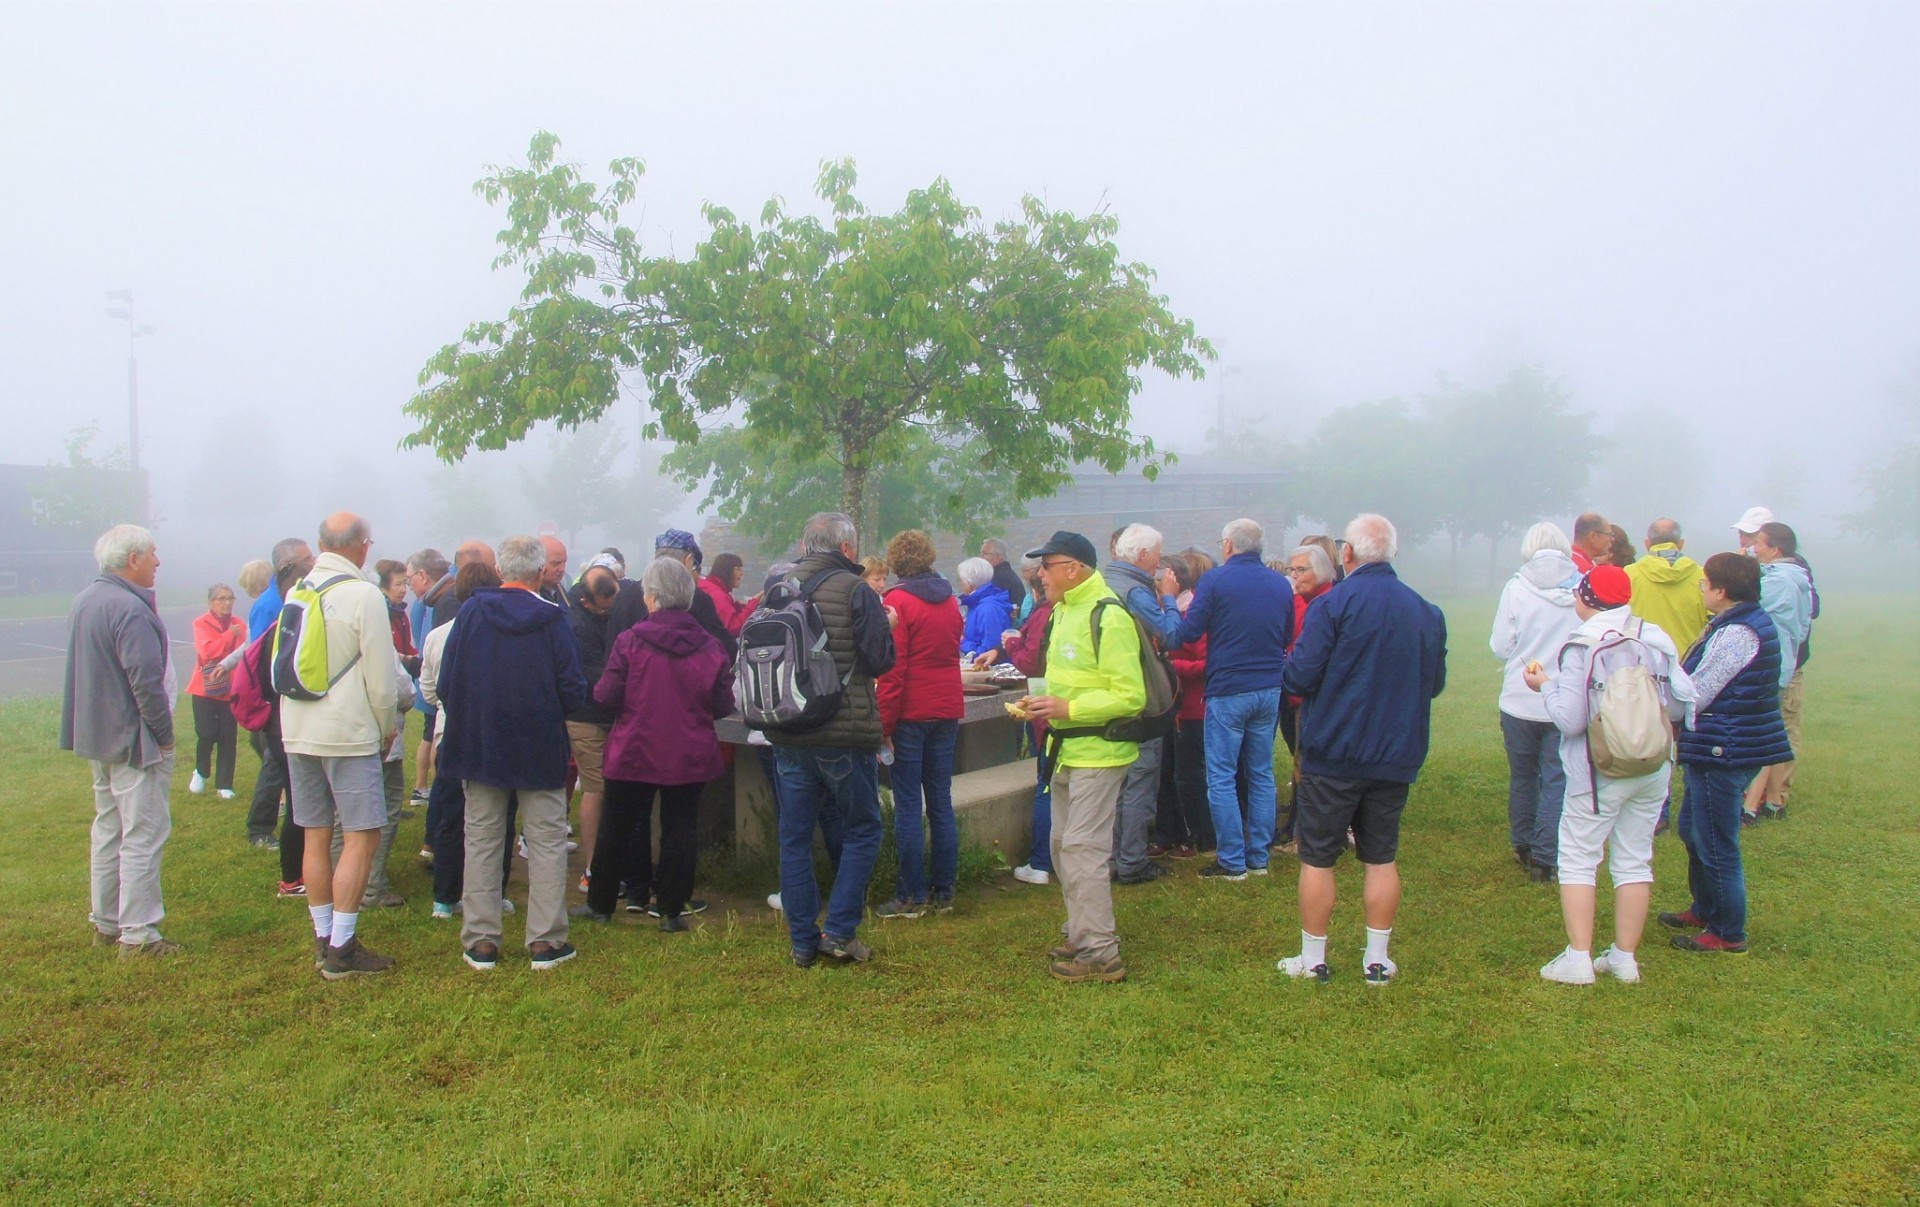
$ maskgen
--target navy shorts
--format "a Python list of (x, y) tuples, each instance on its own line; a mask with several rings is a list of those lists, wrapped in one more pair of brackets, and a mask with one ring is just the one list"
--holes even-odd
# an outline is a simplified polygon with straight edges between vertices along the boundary
[(1302, 773), (1295, 796), (1295, 821), (1298, 857), (1303, 864), (1319, 868), (1332, 868), (1345, 848), (1346, 833), (1350, 827), (1356, 838), (1356, 856), (1362, 864), (1389, 864), (1396, 860), (1402, 813), (1407, 802), (1410, 784), (1368, 779), (1343, 779)]

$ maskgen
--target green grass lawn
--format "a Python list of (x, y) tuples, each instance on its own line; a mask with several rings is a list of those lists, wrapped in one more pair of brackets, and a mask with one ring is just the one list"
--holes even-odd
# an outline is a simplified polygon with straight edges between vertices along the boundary
[[(183, 762), (165, 874), (169, 935), (189, 945), (185, 958), (129, 965), (89, 946), (85, 919), (90, 795), (83, 765), (56, 750), (52, 702), (0, 703), (0, 1195), (7, 1203), (617, 1202), (862, 1203), (1888, 1203), (1920, 1201), (1920, 940), (1913, 908), (1920, 885), (1920, 611), (1911, 598), (1831, 597), (1807, 683), (1806, 757), (1790, 819), (1748, 835), (1752, 956), (1687, 957), (1649, 935), (1640, 986), (1544, 984), (1536, 969), (1565, 943), (1552, 890), (1526, 885), (1507, 848), (1495, 661), (1484, 650), (1489, 604), (1455, 607), (1451, 684), (1437, 711), (1434, 751), (1408, 809), (1402, 855), (1407, 897), (1393, 945), (1403, 976), (1385, 991), (1361, 984), (1357, 870), (1344, 862), (1326, 986), (1289, 982), (1272, 967), (1299, 939), (1289, 866), (1263, 882), (1204, 884), (1191, 874), (1115, 893), (1131, 981), (1069, 988), (1046, 978), (1042, 957), (1062, 916), (1057, 892), (996, 878), (949, 916), (863, 927), (878, 954), (869, 966), (792, 968), (783, 929), (766, 917), (713, 917), (690, 937), (634, 927), (576, 929), (581, 958), (545, 975), (513, 962), (484, 977), (461, 964), (453, 927), (428, 920), (417, 818), (403, 828), (393, 879), (409, 908), (363, 921), (369, 944), (401, 961), (388, 978), (328, 985), (313, 974), (305, 908), (271, 896), (274, 856), (244, 846), (241, 804), (185, 795)], [(1670, 835), (1658, 845), (1656, 909), (1684, 906), (1684, 853)]]

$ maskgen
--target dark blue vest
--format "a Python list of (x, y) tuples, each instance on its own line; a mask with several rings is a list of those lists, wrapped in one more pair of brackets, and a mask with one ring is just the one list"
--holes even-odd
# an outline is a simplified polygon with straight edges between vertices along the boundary
[(1752, 629), (1761, 645), (1753, 660), (1727, 685), (1709, 707), (1697, 715), (1694, 729), (1682, 730), (1679, 739), (1679, 762), (1708, 764), (1731, 769), (1764, 767), (1790, 761), (1794, 758), (1781, 715), (1779, 675), (1781, 653), (1777, 631), (1772, 619), (1758, 603), (1742, 603), (1710, 619), (1707, 630), (1683, 659), (1683, 668), (1690, 673), (1697, 669), (1710, 638), (1723, 628), (1734, 624)]

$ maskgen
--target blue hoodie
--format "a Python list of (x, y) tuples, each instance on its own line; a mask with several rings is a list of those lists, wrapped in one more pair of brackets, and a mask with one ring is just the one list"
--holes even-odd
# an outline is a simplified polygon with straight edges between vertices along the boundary
[(565, 613), (529, 590), (505, 587), (479, 589), (461, 608), (444, 650), (436, 689), (450, 719), (438, 756), (438, 768), (447, 776), (505, 789), (558, 789), (564, 786), (570, 747), (565, 716), (582, 708), (588, 694), (578, 646)]
[(1012, 609), (1010, 596), (1004, 588), (991, 581), (960, 597), (960, 602), (967, 610), (960, 649), (962, 654), (971, 656), (999, 647), (1002, 633), (1011, 627)]

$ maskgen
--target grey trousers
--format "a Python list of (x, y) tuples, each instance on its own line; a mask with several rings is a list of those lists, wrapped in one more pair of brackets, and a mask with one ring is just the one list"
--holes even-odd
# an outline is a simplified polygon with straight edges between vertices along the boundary
[(1117, 804), (1113, 834), (1113, 870), (1117, 876), (1133, 876), (1144, 872), (1149, 862), (1147, 852), (1152, 825), (1157, 811), (1163, 738), (1140, 743), (1138, 759), (1128, 770)]
[[(404, 760), (390, 760), (383, 763), (383, 785), (386, 807), (386, 819), (382, 828), (362, 900), (363, 908), (375, 906), (389, 891), (388, 861), (396, 836), (402, 810), (406, 802), (407, 794), (404, 784)], [(338, 868), (344, 842), (342, 827), (336, 819), (331, 846), (332, 865)]]
[(157, 925), (164, 917), (160, 879), (163, 847), (171, 831), (169, 794), (175, 756), (168, 752), (158, 763), (145, 768), (91, 761), (96, 814), (92, 830), (90, 921), (98, 932), (128, 945), (138, 946), (161, 938)]
[[(465, 780), (465, 869), (462, 898), (463, 907), (462, 946), (470, 948), (482, 940), (499, 944), (502, 936), (501, 886), (508, 850), (507, 815), (510, 790)], [(518, 789), (520, 827), (528, 849), (528, 894), (525, 941), (529, 946), (535, 942), (564, 943), (569, 935), (566, 902), (567, 859), (566, 800), (561, 789), (523, 789)]]
[(1100, 964), (1119, 955), (1108, 866), (1111, 855), (1116, 804), (1129, 769), (1124, 767), (1092, 768), (1060, 767), (1053, 778), (1051, 849), (1055, 871), (1060, 880), (1067, 913), (1065, 941), (1081, 960)]

